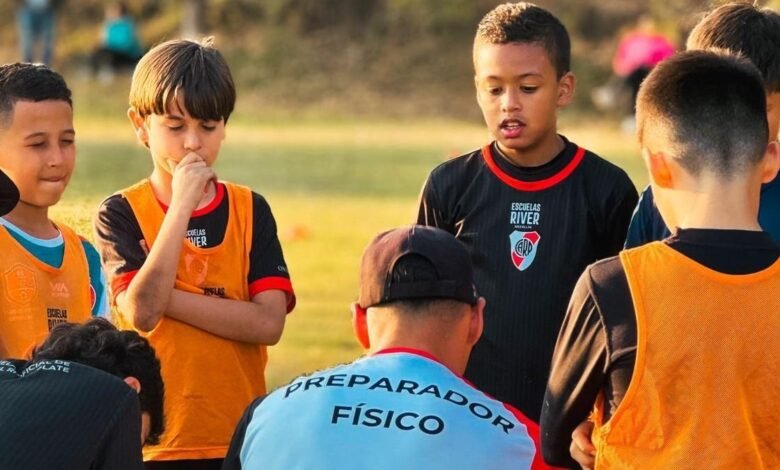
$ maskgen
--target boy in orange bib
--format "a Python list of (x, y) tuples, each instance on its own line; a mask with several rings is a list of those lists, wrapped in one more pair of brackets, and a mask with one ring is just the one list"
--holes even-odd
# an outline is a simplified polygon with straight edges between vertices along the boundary
[(780, 423), (776, 408), (777, 391), (780, 387), (780, 297), (780, 248), (758, 224), (760, 184), (773, 180), (780, 166), (778, 142), (768, 142), (767, 103), (762, 79), (755, 67), (743, 59), (711, 52), (693, 51), (680, 54), (659, 65), (643, 83), (637, 102), (638, 136), (657, 206), (667, 226), (676, 228), (671, 238), (622, 252), (620, 256), (591, 265), (578, 281), (557, 345), (542, 415), (542, 447), (549, 463), (567, 464), (572, 431), (587, 415), (586, 405), (592, 409), (595, 468), (777, 468), (780, 464), (780, 446), (775, 435)]
[(227, 64), (208, 39), (202, 43), (176, 39), (156, 46), (140, 60), (131, 84), (129, 117), (139, 141), (150, 150), (154, 167), (150, 177), (108, 198), (100, 208), (96, 221), (97, 237), (119, 315), (118, 321), (143, 333), (150, 340), (160, 358), (166, 389), (166, 428), (159, 445), (144, 448), (146, 468), (220, 468), (233, 431), (244, 409), (255, 397), (266, 393), (264, 370), (267, 359), (266, 346), (275, 344), (280, 338), (287, 313), (293, 308), (295, 298), (277, 235), (275, 221), (264, 198), (245, 187), (217, 180), (212, 168), (225, 135), (225, 126), (235, 104), (235, 87)]
[(75, 135), (71, 94), (64, 79), (57, 73), (42, 65), (15, 63), (0, 66), (0, 169), (16, 184), (18, 200), (0, 220), (0, 358), (28, 358), (32, 348), (46, 337), (55, 324), (69, 322), (83, 323), (93, 315), (106, 314), (107, 304), (104, 300), (105, 282), (101, 271), (98, 253), (92, 245), (66, 226), (49, 220), (48, 209), (59, 201), (69, 182), (75, 163)]

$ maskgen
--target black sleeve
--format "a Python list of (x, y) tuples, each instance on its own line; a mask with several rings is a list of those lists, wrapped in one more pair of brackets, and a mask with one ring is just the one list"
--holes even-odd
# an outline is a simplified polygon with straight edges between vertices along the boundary
[(572, 431), (589, 416), (596, 399), (604, 384), (608, 365), (607, 344), (607, 337), (598, 307), (592, 293), (590, 270), (590, 266), (581, 276), (576, 285), (555, 347), (550, 374), (543, 404), (540, 422), (542, 453), (546, 462), (552, 465), (579, 468), (569, 453)]
[(248, 277), (248, 282), (251, 296), (270, 288), (282, 290), (288, 293), (288, 308), (291, 309), (294, 304), (294, 296), (289, 273), (283, 254), (282, 249), (277, 233), (277, 226), (270, 207), (266, 200), (260, 195), (253, 192), (253, 238), (250, 253), (250, 265)]
[(607, 209), (606, 232), (603, 239), (602, 251), (597, 258), (603, 259), (617, 254), (623, 248), (626, 238), (634, 209), (638, 201), (638, 194), (636, 189), (631, 181), (625, 173), (621, 171), (621, 178), (607, 202)]
[(423, 187), (420, 194), (417, 220), (416, 224), (431, 226), (443, 229), (454, 234), (454, 228), (448, 217), (446, 208), (442, 203), (435, 184), (434, 172), (428, 178)]
[(222, 470), (241, 470), (240, 454), (243, 446), (246, 433), (248, 426), (251, 421), (254, 411), (262, 402), (266, 398), (263, 396), (255, 399), (246, 409), (239, 421), (233, 436), (226, 456), (222, 465)]
[[(113, 290), (117, 287), (117, 280), (126, 275), (138, 272), (148, 255), (141, 242), (144, 238), (139, 224), (135, 217), (129, 204), (121, 195), (113, 195), (106, 199), (99, 208), (94, 220), (94, 227), (96, 246), (100, 254), (104, 271)], [(116, 290), (112, 293), (117, 294)]]
[(141, 414), (139, 401), (135, 392), (130, 391), (119, 407), (112, 426), (106, 436), (102, 447), (92, 468), (97, 469), (113, 470), (115, 469), (140, 470), (144, 468), (142, 459), (140, 418)]

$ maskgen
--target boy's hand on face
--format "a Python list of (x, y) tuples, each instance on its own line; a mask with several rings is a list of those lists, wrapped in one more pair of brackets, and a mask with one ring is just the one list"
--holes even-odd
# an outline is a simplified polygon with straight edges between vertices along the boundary
[(181, 207), (185, 209), (190, 213), (196, 209), (208, 187), (208, 185), (212, 180), (216, 180), (216, 176), (212, 168), (208, 166), (203, 158), (196, 153), (192, 152), (184, 157), (180, 162), (171, 164), (172, 177), (172, 191), (171, 206)]

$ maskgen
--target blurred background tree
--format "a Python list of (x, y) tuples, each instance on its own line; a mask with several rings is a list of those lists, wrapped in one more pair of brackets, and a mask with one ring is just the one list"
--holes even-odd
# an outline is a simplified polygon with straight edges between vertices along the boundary
[[(292, 115), (367, 115), (385, 117), (422, 116), (478, 116), (473, 97), (470, 47), (476, 25), (482, 15), (501, 1), (493, 0), (126, 0), (126, 4), (137, 22), (143, 43), (148, 47), (165, 39), (213, 34), (232, 67), (244, 101), (250, 101), (255, 109), (277, 110)], [(567, 26), (573, 39), (573, 63), (580, 85), (575, 110), (591, 111), (587, 90), (607, 80), (618, 33), (642, 14), (651, 14), (671, 40), (682, 45), (687, 32), (705, 10), (724, 2), (720, 0), (650, 0), (631, 2), (620, 0), (540, 0), (536, 3), (556, 13)], [(67, 74), (74, 73), (97, 43), (106, 0), (65, 0), (58, 19), (55, 66)], [(5, 19), (0, 32), (0, 61), (14, 61), (19, 57), (14, 19), (15, 2), (4, 1), (0, 3), (0, 18)], [(759, 2), (780, 9), (780, 0)]]

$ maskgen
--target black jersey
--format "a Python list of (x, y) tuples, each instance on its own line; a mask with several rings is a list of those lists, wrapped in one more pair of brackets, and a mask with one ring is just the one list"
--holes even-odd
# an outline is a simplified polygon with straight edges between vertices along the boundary
[(430, 175), (422, 191), (418, 222), (448, 230), (468, 247), (474, 263), (477, 289), (487, 300), (483, 336), (472, 351), (465, 376), (480, 389), (518, 408), (527, 416), (538, 422), (554, 344), (574, 285), (585, 267), (596, 260), (616, 254), (622, 247), (631, 215), (638, 198), (636, 190), (626, 173), (618, 167), (564, 139), (565, 149), (547, 164), (532, 168), (519, 168), (512, 165), (491, 145), (439, 165)]
[(141, 449), (141, 416), (139, 400), (134, 390), (117, 377), (97, 369), (67, 361), (46, 360), (27, 363), (20, 361), (0, 361), (0, 469), (61, 469), (65, 470), (98, 469), (114, 470), (143, 468)]

